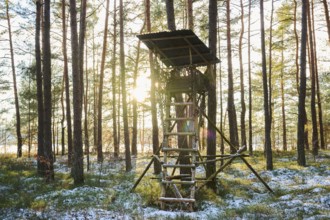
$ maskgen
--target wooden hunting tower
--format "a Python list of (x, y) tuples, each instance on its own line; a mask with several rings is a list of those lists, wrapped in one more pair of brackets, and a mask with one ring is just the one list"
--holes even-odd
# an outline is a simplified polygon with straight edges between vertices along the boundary
[[(159, 198), (162, 209), (178, 204), (184, 209), (193, 210), (196, 201), (195, 194), (196, 190), (204, 186), (207, 181), (210, 181), (236, 158), (241, 158), (263, 183), (270, 190), (266, 183), (263, 182), (260, 177), (247, 162), (241, 153), (244, 148), (238, 149), (237, 153), (232, 155), (217, 155), (221, 159), (202, 160), (208, 156), (201, 156), (199, 143), (200, 129), (204, 116), (213, 127), (215, 127), (204, 112), (205, 104), (205, 97), (208, 91), (209, 83), (207, 76), (200, 72), (196, 67), (203, 66), (209, 68), (220, 61), (201, 40), (190, 30), (177, 30), (177, 31), (153, 33), (140, 35), (137, 36), (157, 57), (161, 61), (166, 65), (167, 72), (165, 90), (163, 142), (158, 150), (154, 155), (148, 166), (132, 188), (132, 192), (139, 183), (153, 162), (157, 159), (161, 164), (162, 168), (161, 177), (161, 194)], [(196, 177), (196, 170), (200, 164), (206, 169), (205, 164), (219, 160), (227, 160), (215, 173), (208, 177)], [(237, 146), (232, 146), (219, 129), (215, 129), (230, 146), (237, 148)], [(197, 182), (201, 183), (197, 189)], [(159, 156), (160, 151), (163, 153)]]
[(213, 55), (208, 47), (190, 30), (177, 30), (179, 31), (152, 33), (150, 34), (139, 35), (138, 37), (167, 67), (172, 69), (167, 79), (165, 90), (165, 111), (163, 141), (161, 149), (163, 156), (160, 160), (162, 168), (161, 190), (161, 195), (159, 199), (163, 209), (168, 204), (175, 202), (186, 206), (192, 211), (195, 202), (196, 174), (197, 159), (199, 152), (199, 127), (201, 116), (199, 109), (205, 99), (199, 98), (206, 95), (208, 88), (208, 80), (206, 76), (196, 69), (197, 66), (208, 66), (219, 62), (219, 59)]

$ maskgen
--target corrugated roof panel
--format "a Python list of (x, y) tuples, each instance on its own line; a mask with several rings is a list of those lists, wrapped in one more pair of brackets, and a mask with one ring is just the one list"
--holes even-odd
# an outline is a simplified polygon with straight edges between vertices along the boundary
[(175, 30), (177, 31), (164, 32), (152, 33), (139, 35), (137, 36), (141, 41), (145, 43), (148, 48), (158, 55), (159, 59), (167, 66), (178, 67), (191, 66), (189, 65), (200, 66), (218, 63), (219, 59), (211, 53), (210, 49), (197, 37), (193, 31), (189, 30)]

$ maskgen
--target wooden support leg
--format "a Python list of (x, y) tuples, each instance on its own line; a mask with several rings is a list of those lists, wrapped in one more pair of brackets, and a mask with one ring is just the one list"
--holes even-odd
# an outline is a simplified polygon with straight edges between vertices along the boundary
[(253, 168), (244, 157), (240, 157), (242, 160), (247, 166), (256, 176), (263, 184), (271, 193), (275, 193), (273, 191), (268, 185), (260, 176)]

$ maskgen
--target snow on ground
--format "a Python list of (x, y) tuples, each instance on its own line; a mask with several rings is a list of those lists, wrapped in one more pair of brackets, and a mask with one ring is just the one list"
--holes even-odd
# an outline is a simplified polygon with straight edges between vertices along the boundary
[[(319, 219), (330, 219), (330, 167), (327, 165), (311, 166), (299, 169), (279, 168), (272, 171), (261, 171), (260, 174), (274, 191), (275, 195), (270, 194), (249, 170), (236, 170), (232, 173), (220, 173), (220, 187), (222, 182), (230, 183), (239, 179), (241, 183), (248, 182), (244, 186), (239, 183), (231, 185), (226, 193), (222, 193), (211, 201), (200, 201), (196, 212), (187, 212), (179, 210), (166, 211), (159, 209), (155, 206), (148, 206), (139, 193), (129, 193), (134, 183), (133, 179), (118, 177), (119, 172), (124, 173), (124, 163), (105, 162), (100, 164), (93, 161), (90, 173), (96, 175), (88, 181), (99, 183), (92, 186), (86, 185), (74, 188), (56, 189), (36, 197), (34, 202), (39, 203), (45, 202), (47, 206), (40, 208), (4, 208), (0, 209), (0, 219), (129, 219), (306, 219), (310, 220)], [(55, 173), (69, 174), (70, 172), (63, 158), (59, 158), (55, 165)], [(26, 178), (23, 182), (28, 186), (28, 190), (39, 190), (32, 186), (39, 178)], [(146, 160), (134, 159), (133, 163), (142, 170), (147, 164)], [(0, 183), (0, 195), (11, 187)], [(200, 166), (196, 173), (201, 173), (205, 170)]]

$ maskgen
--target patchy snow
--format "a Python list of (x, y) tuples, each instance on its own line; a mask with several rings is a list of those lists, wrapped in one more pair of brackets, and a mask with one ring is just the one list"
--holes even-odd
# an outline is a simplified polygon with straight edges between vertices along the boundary
[[(93, 186), (86, 185), (74, 188), (55, 188), (50, 192), (34, 197), (34, 203), (45, 202), (45, 207), (37, 208), (0, 208), (0, 219), (126, 219), (229, 219), (306, 219), (310, 220), (323, 219), (329, 219), (330, 213), (330, 166), (326, 165), (312, 166), (297, 169), (287, 168), (281, 168), (271, 171), (263, 171), (259, 172), (261, 176), (275, 192), (275, 195), (271, 194), (265, 188), (249, 170), (239, 170), (234, 168), (219, 175), (220, 185), (224, 182), (228, 183), (228, 189), (220, 189), (220, 195), (211, 201), (199, 201), (197, 210), (193, 213), (180, 210), (160, 210), (156, 205), (148, 207), (139, 193), (129, 193), (134, 183), (134, 171), (126, 173), (127, 177), (123, 178), (124, 172), (124, 161), (97, 163), (95, 158), (92, 158), (91, 170), (85, 173), (91, 175), (87, 181), (94, 182)], [(43, 181), (38, 177), (21, 178), (27, 192), (34, 192), (38, 190), (36, 182)], [(56, 173), (69, 174), (70, 170), (67, 166), (64, 158), (59, 157), (54, 166)], [(134, 159), (134, 164), (141, 173), (150, 160)], [(14, 188), (0, 182), (0, 194)], [(197, 168), (197, 174), (205, 173), (202, 165)], [(154, 185), (146, 182), (141, 186), (149, 187)], [(152, 177), (149, 171), (147, 176)]]

